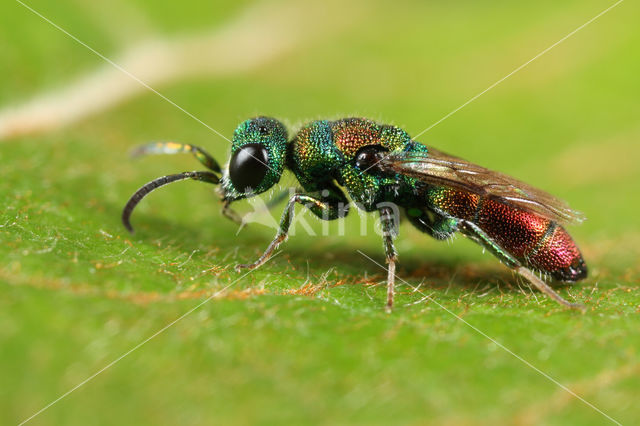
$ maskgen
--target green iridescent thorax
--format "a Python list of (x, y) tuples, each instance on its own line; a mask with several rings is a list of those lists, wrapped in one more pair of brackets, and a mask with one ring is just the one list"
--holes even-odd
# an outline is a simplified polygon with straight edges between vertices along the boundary
[(397, 127), (389, 125), (381, 125), (370, 120), (359, 118), (348, 118), (335, 121), (316, 121), (301, 129), (292, 142), (290, 150), (289, 166), (305, 189), (314, 190), (321, 188), (324, 182), (336, 181), (345, 188), (353, 200), (359, 203), (367, 210), (373, 210), (377, 203), (385, 201), (396, 201), (400, 198), (410, 197), (415, 184), (414, 179), (396, 175), (386, 176), (377, 175), (370, 170), (360, 170), (354, 162), (359, 150), (367, 146), (378, 146), (390, 152), (399, 151), (426, 151), (426, 147), (413, 141), (405, 131)]
[[(232, 141), (231, 160), (235, 153), (247, 145), (258, 144), (264, 147), (267, 153), (267, 158), (265, 162), (266, 173), (262, 181), (252, 188), (252, 194), (258, 194), (269, 189), (279, 181), (286, 163), (287, 137), (287, 131), (284, 125), (277, 120), (267, 117), (256, 117), (243, 122), (235, 129)], [(229, 177), (229, 164), (223, 178), (222, 185), (227, 199), (239, 199), (248, 196), (240, 189), (235, 187)], [(250, 169), (244, 173), (251, 173)]]
[(318, 190), (327, 179), (332, 180), (332, 176), (345, 161), (344, 157), (333, 142), (333, 134), (330, 120), (325, 120), (314, 121), (300, 129), (290, 144), (288, 163), (288, 167), (292, 170), (300, 184), (308, 191)]

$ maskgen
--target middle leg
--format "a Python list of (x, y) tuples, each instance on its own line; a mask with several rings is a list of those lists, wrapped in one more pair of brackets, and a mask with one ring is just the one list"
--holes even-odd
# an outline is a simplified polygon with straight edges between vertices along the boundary
[(389, 206), (379, 207), (379, 210), (384, 248), (385, 248), (386, 262), (388, 265), (387, 288), (387, 302), (385, 308), (388, 313), (392, 310), (394, 300), (395, 284), (395, 275), (397, 256), (397, 252), (394, 243), (394, 239), (397, 235), (397, 231), (399, 216), (395, 210)]

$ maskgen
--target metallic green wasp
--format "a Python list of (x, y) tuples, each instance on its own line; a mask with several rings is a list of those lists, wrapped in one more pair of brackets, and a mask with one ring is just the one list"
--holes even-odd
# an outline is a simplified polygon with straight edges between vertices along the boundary
[(322, 220), (336, 220), (348, 214), (350, 203), (368, 212), (379, 212), (383, 232), (382, 236), (388, 267), (386, 308), (390, 310), (393, 304), (397, 252), (394, 244), (401, 209), (416, 228), (442, 241), (459, 232), (488, 249), (506, 265), (527, 279), (537, 288), (566, 307), (582, 309), (582, 305), (567, 302), (533, 272), (538, 272), (562, 281), (575, 282), (587, 276), (587, 268), (579, 249), (562, 225), (581, 221), (581, 216), (555, 197), (505, 175), (484, 168), (426, 146), (414, 140), (402, 129), (361, 118), (313, 121), (304, 127), (290, 140), (284, 125), (273, 118), (259, 117), (242, 122), (234, 132), (228, 167), (223, 171), (214, 158), (199, 147), (184, 144), (162, 143), (144, 146), (136, 150), (138, 154), (191, 152), (208, 170), (188, 172), (160, 177), (143, 186), (130, 198), (121, 216), (125, 227), (131, 231), (130, 215), (141, 199), (156, 188), (178, 180), (191, 179), (221, 185), (224, 215), (237, 220), (229, 206), (233, 202), (265, 192), (278, 183), (285, 168), (292, 171), (302, 189), (288, 200), (275, 237), (262, 256), (252, 264), (237, 266), (252, 269), (263, 265), (288, 235), (296, 204), (302, 204)]

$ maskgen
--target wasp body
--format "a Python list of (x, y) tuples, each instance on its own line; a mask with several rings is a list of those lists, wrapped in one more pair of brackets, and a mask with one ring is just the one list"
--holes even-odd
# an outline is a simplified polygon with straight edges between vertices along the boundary
[(291, 197), (283, 214), (276, 237), (258, 261), (238, 268), (255, 268), (263, 264), (286, 238), (293, 219), (295, 204), (302, 204), (322, 220), (340, 219), (348, 213), (350, 203), (368, 212), (380, 213), (386, 259), (389, 265), (387, 283), (387, 309), (392, 308), (397, 254), (394, 243), (401, 209), (416, 228), (440, 240), (447, 239), (458, 231), (488, 249), (507, 266), (526, 278), (536, 287), (560, 303), (573, 308), (583, 307), (565, 300), (532, 272), (540, 272), (561, 281), (574, 282), (587, 276), (587, 268), (579, 249), (562, 225), (581, 221), (581, 216), (555, 197), (512, 178), (439, 151), (415, 141), (402, 129), (360, 118), (314, 121), (305, 126), (289, 141), (284, 125), (272, 118), (259, 117), (242, 122), (234, 133), (230, 161), (224, 173), (213, 158), (200, 148), (185, 144), (163, 143), (144, 146), (137, 153), (165, 153), (192, 152), (210, 171), (184, 173), (161, 177), (145, 185), (132, 196), (123, 212), (123, 223), (131, 230), (129, 218), (136, 204), (153, 189), (176, 180), (193, 179), (221, 185), (225, 214), (230, 215), (228, 207), (232, 202), (264, 192), (277, 183), (285, 169), (292, 171), (302, 190)]

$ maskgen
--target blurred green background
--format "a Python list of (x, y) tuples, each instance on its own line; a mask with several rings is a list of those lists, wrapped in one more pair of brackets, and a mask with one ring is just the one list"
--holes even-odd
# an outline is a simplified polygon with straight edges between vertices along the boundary
[[(419, 141), (514, 176), (560, 196), (589, 217), (582, 226), (569, 228), (590, 265), (590, 278), (558, 292), (589, 305), (587, 314), (566, 311), (529, 288), (474, 244), (459, 237), (453, 244), (439, 243), (405, 225), (401, 226), (399, 275), (451, 312), (401, 284), (394, 314), (383, 313), (385, 273), (355, 250), (361, 250), (381, 263), (384, 259), (378, 235), (360, 236), (357, 213), (346, 219), (347, 236), (339, 236), (339, 223), (331, 223), (328, 238), (298, 234), (282, 247), (282, 253), (33, 419), (29, 424), (272, 424), (276, 423), (527, 424), (606, 424), (612, 422), (479, 333), (486, 334), (624, 425), (640, 418), (639, 311), (639, 244), (640, 76), (638, 4), (624, 2), (420, 137)], [(44, 94), (71, 86), (92, 73), (114, 72), (110, 65), (19, 3), (8, 1), (0, 3), (0, 130), (14, 128), (0, 139), (0, 349), (0, 424), (15, 424), (24, 420), (239, 277), (232, 266), (255, 259), (274, 235), (270, 228), (255, 224), (236, 235), (237, 225), (222, 219), (210, 187), (194, 182), (176, 184), (146, 199), (132, 219), (139, 232), (128, 236), (119, 220), (122, 205), (138, 186), (157, 176), (201, 167), (189, 156), (158, 157), (129, 161), (129, 149), (150, 140), (177, 140), (204, 146), (222, 162), (228, 154), (229, 142), (147, 89), (63, 126), (37, 126), (69, 108), (54, 103), (39, 111)], [(308, 2), (188, 1), (27, 1), (28, 5), (103, 55), (124, 65), (134, 63), (149, 42), (170, 43), (209, 37), (214, 42), (234, 28), (221, 46), (200, 48), (159, 68), (142, 59), (142, 73), (188, 69), (151, 85), (182, 108), (229, 138), (238, 122), (261, 113), (281, 119), (293, 128), (311, 119), (362, 116), (401, 126), (415, 135), (614, 3), (604, 1), (431, 3), (415, 1)], [(17, 126), (10, 115), (29, 103), (36, 104)], [(116, 90), (107, 85), (93, 94), (96, 106)], [(265, 34), (281, 34), (287, 49), (277, 50)], [(132, 79), (116, 71), (118, 85), (131, 85)], [(81, 86), (76, 96), (93, 96)], [(209, 57), (218, 48), (227, 56)], [(309, 218), (318, 234), (323, 226)]]

